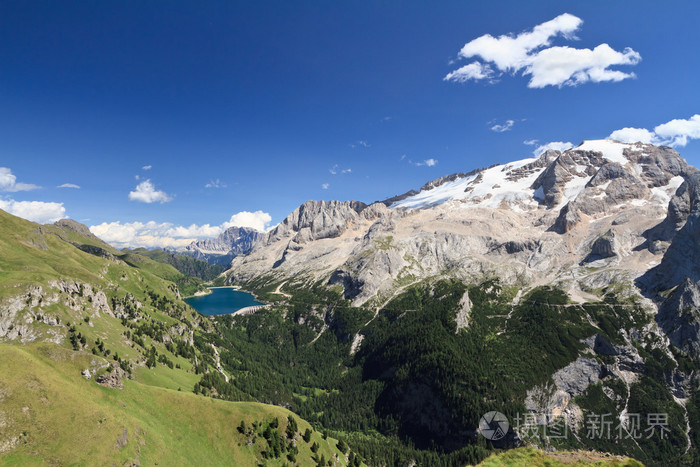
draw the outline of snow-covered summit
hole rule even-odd
[[[603,196],[613,179],[625,178],[628,182],[646,186],[653,192],[643,191],[640,202],[654,201],[666,203],[679,184],[679,179],[670,180],[677,175],[677,170],[668,169],[676,164],[669,161],[670,153],[666,154],[663,149],[648,144],[636,143],[630,144],[607,139],[585,141],[578,146],[563,152],[549,150],[537,158],[531,158],[479,170],[464,176],[450,176],[428,184],[418,192],[410,192],[391,201],[390,208],[422,209],[455,200],[462,207],[505,208],[517,211],[525,211],[542,207],[559,209],[577,198],[586,190],[590,196]],[[624,190],[625,186],[617,188],[616,196],[620,199],[620,189]],[[595,177],[595,185],[591,184]]]

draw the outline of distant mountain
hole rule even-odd
[[[206,261],[213,264],[228,266],[232,259],[237,256],[249,252],[254,246],[265,234],[255,229],[246,227],[230,227],[216,238],[198,241],[194,242],[176,252],[187,255],[197,259]]]
[[[628,284],[658,263],[669,242],[665,240],[648,241],[645,233],[659,224],[667,214],[669,203],[698,170],[686,163],[674,149],[642,144],[624,144],[609,140],[589,141],[562,153],[551,149],[538,157],[442,177],[415,190],[369,206],[359,202],[309,201],[299,207],[277,227],[262,237],[248,254],[234,258],[229,274],[230,280],[245,281],[274,272],[275,277],[291,279],[305,274],[310,280],[341,284],[347,297],[358,306],[372,299],[393,294],[410,283],[445,273],[469,281],[490,273],[514,284],[559,283],[566,277],[578,277],[565,283],[574,296],[585,297],[594,284],[623,279]]]

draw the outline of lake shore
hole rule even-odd
[[[231,286],[225,286],[221,287],[208,287],[208,294],[201,291],[197,295],[186,299],[187,303],[194,308],[201,314],[207,316],[234,314],[243,308],[245,310],[261,306],[269,306],[269,304],[259,300],[252,294],[241,290],[237,287]],[[229,291],[221,290],[217,289],[229,289]]]

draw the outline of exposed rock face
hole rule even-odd
[[[664,252],[662,262],[639,278],[638,285],[659,303],[658,323],[668,335],[674,345],[695,356],[700,358],[700,173],[694,173],[686,177],[685,181],[678,189],[670,203],[667,215],[663,222],[647,232],[647,241],[644,245],[652,252]],[[669,294],[662,295],[658,293],[675,288]]]
[[[472,304],[467,291],[466,290],[463,296],[459,303],[460,307],[455,318],[457,332],[462,329],[468,326],[469,322],[469,312],[470,314]]]
[[[602,375],[602,367],[596,360],[581,357],[564,368],[556,372],[552,377],[557,388],[573,397],[577,395],[583,394],[587,387],[598,382]]]
[[[269,244],[292,235],[294,243],[300,244],[315,240],[339,237],[347,228],[349,223],[356,221],[367,205],[357,201],[306,201],[294,211],[267,236],[264,244]]]
[[[178,252],[194,257],[197,259],[204,260],[214,264],[228,265],[233,258],[242,254],[248,253],[264,235],[263,233],[251,228],[243,227],[230,227],[216,238],[194,242]]]
[[[662,302],[657,317],[658,323],[675,346],[696,357],[700,357],[700,287],[699,283],[686,278],[668,298]]]
[[[613,230],[610,230],[603,235],[597,238],[591,245],[591,250],[589,255],[584,259],[583,263],[588,263],[617,256],[618,256],[619,246]]]

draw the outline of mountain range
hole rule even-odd
[[[578,302],[596,297],[595,290],[612,282],[628,286],[631,292],[655,297],[657,292],[680,285],[688,267],[672,245],[676,236],[692,229],[697,169],[687,164],[674,149],[643,144],[624,144],[609,140],[587,141],[565,152],[549,150],[539,157],[443,177],[402,195],[369,205],[360,202],[306,201],[275,228],[260,238],[250,252],[234,259],[227,274],[231,281],[246,281],[265,275],[281,280],[304,277],[310,280],[342,285],[345,297],[357,305],[388,298],[412,283],[445,274],[468,282],[492,275],[508,283],[528,287],[540,284],[561,284]],[[671,268],[678,272],[665,280],[663,286],[651,284],[653,272]],[[687,271],[691,281],[697,279],[697,272]]]

